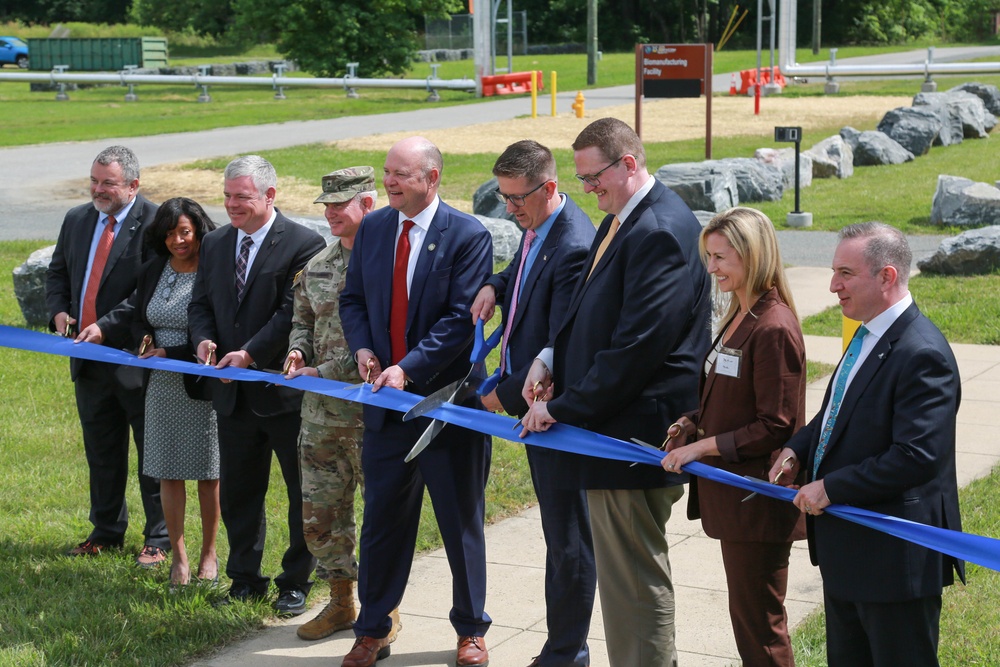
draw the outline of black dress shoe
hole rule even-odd
[[[234,582],[230,588],[226,597],[214,603],[214,606],[225,606],[237,601],[241,602],[252,603],[266,599],[266,594],[261,593],[248,584],[243,582]]]
[[[274,604],[274,608],[277,612],[279,616],[287,617],[300,615],[306,611],[306,595],[302,591],[295,589],[280,590],[277,600]]]

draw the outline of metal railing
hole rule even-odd
[[[50,83],[58,86],[57,99],[67,99],[66,83],[117,84],[130,87],[126,101],[134,101],[136,97],[134,89],[135,85],[192,85],[200,90],[198,101],[207,102],[211,99],[207,89],[211,86],[233,86],[270,87],[275,90],[275,99],[285,99],[283,89],[287,87],[308,87],[343,88],[350,97],[357,97],[356,88],[408,89],[426,89],[429,94],[428,101],[440,101],[436,90],[459,90],[475,92],[476,88],[475,79],[440,79],[437,75],[437,65],[432,65],[432,74],[424,79],[386,79],[360,78],[353,75],[357,64],[352,64],[349,75],[338,78],[303,77],[286,77],[281,66],[269,77],[237,76],[216,76],[207,74],[208,66],[204,67],[202,73],[190,75],[137,74],[131,68],[115,73],[70,73],[65,66],[58,66],[49,72],[0,72],[0,81],[20,81],[32,83]]]
[[[801,65],[796,62],[796,38],[797,2],[793,0],[779,0],[778,41],[778,60],[781,72],[786,76],[823,76],[832,84],[834,76],[866,76],[879,75],[902,76],[924,76],[927,83],[932,83],[932,74],[976,74],[1000,72],[1000,62],[934,62],[934,47],[929,47],[927,59],[923,63],[901,64],[845,65],[836,64],[836,50],[832,48],[830,62]]]

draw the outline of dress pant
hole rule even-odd
[[[594,604],[597,576],[586,491],[560,488],[556,481],[561,471],[559,453],[527,444],[526,453],[541,516],[541,524],[546,546],[545,589],[547,639],[538,657],[539,667],[586,667],[591,663],[587,641]]]
[[[142,474],[144,450],[144,396],[142,391],[124,388],[115,377],[116,365],[88,361],[84,363],[75,381],[75,391],[90,479],[90,520],[94,527],[88,539],[101,543],[123,544],[128,521],[128,510],[125,497],[128,475],[129,431],[131,427],[137,450],[140,492],[145,516],[144,543],[169,550],[170,545],[160,499],[160,480]]]
[[[937,658],[941,604],[941,595],[899,602],[878,603],[872,602],[854,602],[838,600],[824,592],[827,633],[827,655],[829,667],[940,667]]]
[[[744,667],[794,667],[795,663],[787,626],[787,616],[784,606],[787,584],[791,543],[741,542],[721,541],[724,568],[726,572],[730,615],[737,647]]]
[[[674,503],[683,496],[683,486],[678,485],[662,488],[623,490],[591,490],[587,492],[598,574],[598,583],[610,667],[677,667],[677,654],[675,640],[675,599],[671,576],[665,527]]]
[[[307,594],[312,584],[309,578],[315,566],[315,560],[309,551],[303,534],[302,503],[297,445],[300,421],[298,412],[262,417],[255,415],[242,400],[237,400],[237,407],[230,416],[218,415],[220,462],[220,493],[221,515],[226,528],[230,547],[226,573],[234,583],[244,583],[260,594],[266,594],[270,578],[262,575],[261,565],[266,535],[265,498],[268,490],[273,453],[278,461],[284,481],[289,505],[287,514],[289,543],[281,561],[282,573],[274,580],[279,590],[299,590]]]
[[[486,592],[486,566],[484,529],[485,487],[489,469],[491,450],[489,437],[451,425],[446,426],[423,452],[408,464],[403,460],[431,420],[422,418],[403,424],[398,413],[389,413],[380,431],[365,430],[361,454],[365,503],[361,533],[358,587],[361,609],[354,627],[356,636],[386,637],[390,630],[389,612],[400,604],[411,569],[425,488],[429,493],[452,575],[452,606],[449,617],[457,635],[484,635],[492,621],[484,611]]]

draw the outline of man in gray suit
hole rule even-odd
[[[66,214],[46,277],[46,300],[50,315],[49,329],[66,336],[95,322],[131,294],[135,288],[138,269],[147,257],[143,242],[143,233],[158,208],[139,194],[139,164],[133,152],[124,146],[113,146],[101,151],[92,164],[90,175],[91,202],[74,208]],[[165,560],[169,544],[159,493],[159,480],[142,475],[144,406],[142,393],[122,385],[115,373],[118,366],[72,358],[71,371],[90,474],[90,520],[94,528],[85,540],[68,552],[70,556],[97,555],[107,548],[122,548],[128,521],[125,491],[127,481],[129,430],[131,426],[139,457],[139,483],[145,515],[144,546],[136,560],[141,567],[155,567]]]

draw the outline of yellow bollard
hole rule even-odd
[[[846,352],[847,348],[855,333],[862,323],[842,315],[842,353]]]
[[[551,116],[554,117],[557,115],[557,101],[556,97],[557,91],[557,72],[552,70],[551,75]]]
[[[536,70],[532,70],[531,75],[531,118],[537,118],[537,91],[539,80],[539,72]]]
[[[585,99],[582,91],[578,91],[575,102],[571,105],[575,112],[576,118],[584,118],[584,111]]]

